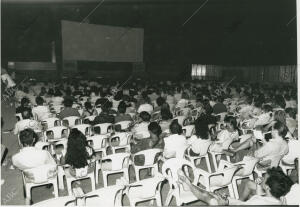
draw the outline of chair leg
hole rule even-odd
[[[170,189],[168,194],[166,198],[165,205],[168,206],[170,205],[173,195],[172,194],[172,189]]]
[[[55,197],[59,197],[58,191],[58,187],[57,180],[56,178],[55,181],[53,183],[54,193]]]
[[[229,186],[228,184],[229,193],[230,197],[236,198],[235,197],[234,189],[232,184],[230,184]]]
[[[72,194],[72,180],[68,180],[67,178],[67,185],[68,195],[71,196]]]
[[[155,196],[156,201],[156,205],[158,206],[162,206],[162,201],[160,191],[157,191],[156,194],[156,198]]]
[[[104,187],[107,187],[108,185],[107,175],[108,176],[106,173],[102,172],[103,174],[103,181]]]
[[[139,171],[140,170],[135,167],[134,168],[136,177],[136,181],[140,181]]]
[[[26,185],[25,190],[26,188],[25,192],[26,196],[27,199],[31,200],[31,186]]]
[[[234,195],[235,199],[239,199],[239,195],[237,181],[239,180],[233,179],[232,181],[232,185],[234,193],[235,197]],[[229,186],[228,188],[230,188]],[[229,191],[230,193],[230,190]]]
[[[215,170],[216,171],[218,167],[217,164],[216,156],[218,155],[212,155],[213,162]]]
[[[207,156],[205,156],[206,163],[208,171],[210,174],[212,172],[210,162],[208,154]]]
[[[58,179],[59,189],[63,190],[64,188],[64,175],[65,173],[62,167],[58,167]]]
[[[96,188],[95,177],[93,173],[90,177],[91,181],[92,191],[95,191]]]

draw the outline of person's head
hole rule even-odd
[[[288,130],[287,126],[283,123],[281,121],[277,121],[274,125],[272,129],[272,137],[276,138],[278,137],[285,138],[287,134]]]
[[[86,149],[87,143],[87,141],[85,135],[77,129],[75,128],[70,131],[70,133],[68,139],[66,157],[66,163],[74,167],[75,168],[80,168],[85,167],[88,163],[87,164],[88,154]]]
[[[274,97],[274,101],[276,105],[282,108],[285,108],[286,102],[285,104],[285,100],[282,95],[277,95]]]
[[[156,136],[157,138],[161,135],[162,131],[161,127],[160,126],[157,122],[151,122],[148,126],[148,130],[149,132],[151,137],[152,137]]]
[[[65,107],[72,107],[73,103],[73,100],[69,98],[67,98],[63,101],[65,102],[63,102]]]
[[[26,128],[28,129],[25,129],[20,132],[19,137],[20,141],[23,146],[24,147],[33,146],[36,141],[38,140],[38,136],[34,131],[34,130],[30,128]]]
[[[161,106],[165,103],[165,99],[161,97],[158,97],[156,100],[157,105],[160,106]]]
[[[85,109],[90,110],[93,108],[91,102],[88,102],[88,101],[84,103]]]
[[[28,107],[30,102],[28,98],[26,97],[25,97],[21,99],[21,106],[24,107]]]
[[[238,130],[238,126],[236,118],[232,116],[226,116],[224,120],[224,121],[226,125],[226,129],[229,131],[233,131]]]
[[[262,184],[263,189],[268,193],[266,194],[270,194],[274,197],[278,199],[280,199],[280,197],[284,196],[289,192],[292,185],[293,185],[293,181],[286,175],[285,175],[280,167],[274,167],[268,169],[266,174],[264,176],[264,180]]]
[[[279,111],[275,111],[274,115],[274,119],[275,121],[279,121],[283,123],[284,124],[286,124],[286,115],[285,111],[281,110],[277,110]]]
[[[59,89],[55,89],[54,95],[55,97],[59,97],[63,95],[62,94],[60,90]]]
[[[171,134],[179,134],[179,135],[183,133],[182,127],[178,122],[178,120],[173,120],[170,125],[169,129],[170,129]]]
[[[44,101],[42,97],[38,96],[37,98],[36,96],[35,102],[36,100],[36,104],[40,106],[43,105]]]
[[[165,120],[169,120],[173,118],[173,116],[169,109],[168,109],[165,108],[161,110],[161,116],[162,120],[167,121]]]
[[[121,101],[118,106],[118,111],[120,114],[124,114],[126,111],[126,107],[127,107],[125,102],[123,101]]]
[[[195,122],[195,133],[198,138],[205,139],[209,139],[209,130],[206,120],[201,119],[197,119]]]
[[[189,95],[185,92],[183,92],[182,95],[182,99],[187,99],[185,100],[189,99]]]
[[[28,119],[32,118],[32,117],[31,113],[29,109],[27,109],[23,111],[22,112],[21,114],[23,119]]]
[[[144,122],[149,122],[151,118],[151,116],[148,112],[144,111],[142,111],[139,115],[139,116],[142,120]]]
[[[114,100],[119,101],[121,100],[123,95],[123,91],[118,91],[114,97]]]
[[[296,119],[296,111],[292,108],[286,108],[285,111],[287,116],[289,116],[291,118]]]

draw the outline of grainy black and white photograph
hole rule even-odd
[[[300,59],[300,0],[1,0],[1,206],[101,206],[105,207],[136,206],[167,206],[300,205],[299,167],[300,143],[298,139],[298,75],[297,70]]]

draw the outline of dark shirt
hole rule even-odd
[[[133,120],[129,114],[120,114],[116,116],[115,119],[115,123],[117,123],[123,121],[133,121]]]
[[[114,123],[114,119],[116,118],[112,115],[106,112],[101,112],[94,120],[92,123],[93,125],[105,123]]]
[[[16,113],[21,113],[25,111],[29,111],[31,115],[32,113],[32,109],[29,107],[25,107],[21,106],[16,109]]]
[[[227,107],[222,103],[216,103],[213,107],[213,113],[215,114],[224,113],[222,112],[227,112]]]
[[[77,109],[73,108],[64,108],[60,113],[58,117],[61,119],[63,119],[70,116],[76,116],[80,117],[80,115]]]

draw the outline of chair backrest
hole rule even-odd
[[[80,117],[76,116],[68,116],[70,117],[66,117],[62,120],[63,126],[65,123],[68,127],[72,127],[76,125],[81,124],[81,120]]]
[[[63,150],[62,151],[63,155],[65,155],[67,151],[67,144],[68,140],[67,139],[63,139],[54,143],[54,148],[55,148],[59,146],[63,146]]]
[[[259,161],[258,159],[253,157],[249,157],[249,159],[246,155],[243,160],[244,161],[242,161],[238,163],[242,164],[241,168],[237,171],[235,175],[240,176],[248,176],[252,174],[255,166],[258,162]]]
[[[130,154],[128,153],[118,153],[114,154],[108,155],[102,158],[102,161],[107,160],[111,160],[112,168],[112,170],[120,170],[124,168],[128,168],[129,166],[129,162]]]
[[[93,130],[95,134],[106,134],[112,132],[113,128],[113,125],[110,123],[101,123],[103,124],[98,124],[94,125]]]
[[[23,120],[23,118],[21,113],[18,113],[14,116],[16,116],[17,122]]]
[[[131,136],[132,138],[132,133],[125,132],[121,132],[119,133],[114,134],[116,135],[111,136],[109,140],[110,140],[109,142],[111,143],[117,141],[119,141],[119,144],[117,145],[122,146],[129,144],[130,142]]]
[[[186,125],[188,126],[184,126],[182,127],[183,133],[186,137],[191,137],[193,134],[195,130],[195,125]]]
[[[23,171],[23,180],[26,184],[27,182],[28,181],[34,183],[43,183],[48,181],[48,179],[53,178],[56,176],[57,176],[57,167],[56,165],[48,164],[44,164],[46,165],[42,165],[35,168],[28,169]]]
[[[149,150],[144,150],[137,153],[133,155],[133,161],[135,156],[144,155],[145,160],[144,165],[151,165],[155,164],[155,158],[158,154],[162,154],[163,150],[161,149],[147,149]]]
[[[46,132],[45,130],[45,135],[43,136],[47,137],[48,140],[50,137],[55,139],[66,138],[68,137],[69,133],[69,129],[67,127],[63,126],[57,126],[55,127],[49,128]],[[53,137],[51,137],[51,134],[53,134]]]
[[[231,166],[227,168],[226,168],[220,172],[224,173],[223,174],[222,185],[227,185],[231,183],[232,181],[232,179],[239,167],[237,166]]]
[[[177,186],[178,176],[178,170],[184,170],[182,169],[186,166],[189,167],[193,169],[192,163],[186,159],[172,158],[165,161],[162,167],[162,174],[167,178],[170,185]]]
[[[129,127],[132,122],[130,121],[121,121],[114,124],[116,125],[114,126],[119,125],[121,126],[121,130],[125,130],[129,128]]]
[[[93,135],[95,136],[91,136],[87,137],[87,140],[90,144],[92,148],[96,150],[97,149],[99,149],[107,147],[109,143],[109,137],[106,135]]]
[[[72,129],[76,128],[77,129],[83,133],[84,135],[89,136],[91,135],[92,131],[92,126],[88,124],[78,124],[80,125],[76,125],[72,127]]]
[[[45,126],[45,128],[48,129],[56,126],[60,126],[61,124],[60,119],[53,117],[54,118],[49,118],[45,119],[41,122],[43,126],[44,124]]]
[[[183,126],[184,120],[187,118],[184,116],[178,116],[172,119],[175,120],[177,119],[179,124],[182,126]]]

